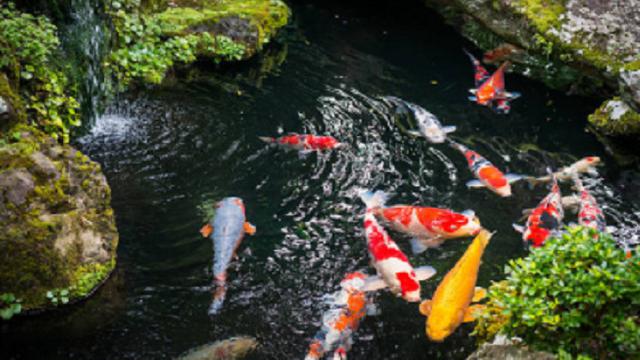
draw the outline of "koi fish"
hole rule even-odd
[[[581,200],[579,196],[575,194],[564,196],[561,199],[562,208],[573,212],[578,213],[580,208]],[[524,217],[520,220],[526,220],[527,217],[533,212],[534,208],[529,208],[522,211]]]
[[[467,210],[461,213],[457,213],[447,209],[401,205],[387,207],[383,204],[387,196],[382,192],[378,192],[381,197],[377,207],[373,207],[369,210],[385,223],[395,230],[413,236],[410,242],[414,254],[422,253],[428,248],[437,247],[447,239],[476,235],[482,228],[478,218],[472,210]]]
[[[469,322],[475,319],[474,313],[483,305],[471,305],[472,302],[476,302],[482,299],[486,293],[484,289],[476,287],[477,277],[483,253],[493,235],[486,230],[482,230],[476,237],[456,264],[447,274],[437,288],[431,300],[424,300],[419,307],[420,313],[427,316],[426,325],[426,335],[430,340],[440,342],[450,335],[464,322]]]
[[[214,248],[214,260],[213,264],[214,284],[217,287],[214,293],[212,302],[209,309],[209,314],[215,314],[221,309],[226,293],[226,288],[227,270],[233,257],[245,234],[254,235],[256,231],[256,227],[245,221],[245,209],[242,199],[235,197],[227,197],[217,203],[215,215],[212,220],[201,228],[200,232],[204,238],[210,237],[213,242]]]
[[[507,197],[511,195],[511,188],[510,184],[523,178],[522,176],[514,174],[504,174],[490,162],[479,154],[469,149],[464,145],[451,141],[450,143],[453,148],[461,152],[467,160],[469,168],[474,175],[476,176],[477,180],[471,180],[466,183],[467,187],[474,188],[486,187],[497,194],[503,197]]]
[[[178,358],[178,360],[236,360],[243,359],[257,348],[259,344],[255,338],[242,336],[243,337],[235,337],[209,344],[201,346],[186,353]]]
[[[551,182],[554,176],[558,181],[563,182],[569,181],[573,179],[574,174],[579,174],[586,173],[592,175],[598,175],[595,166],[600,165],[601,159],[596,156],[589,156],[575,162],[569,166],[564,167],[552,174],[541,177],[526,177],[525,179],[530,185],[534,186],[541,183]]]
[[[268,143],[275,144],[288,148],[301,151],[308,151],[327,150],[339,148],[345,146],[345,144],[340,142],[331,136],[319,136],[308,134],[290,134],[278,138],[272,137],[258,137],[263,141]]]
[[[387,96],[386,98],[398,104],[412,112],[417,122],[418,130],[412,130],[408,131],[409,134],[418,137],[423,137],[431,143],[444,143],[448,134],[456,131],[456,126],[442,126],[442,125],[436,116],[422,107],[395,97]]]
[[[510,101],[519,98],[520,94],[516,92],[509,92],[505,91],[504,70],[511,64],[508,62],[503,63],[491,76],[488,72],[474,56],[464,49],[464,51],[471,60],[474,67],[474,82],[475,88],[469,90],[472,95],[468,99],[480,105],[487,106],[497,112],[507,114],[510,110]]]
[[[561,201],[562,197],[560,191],[557,181],[553,175],[553,182],[551,191],[528,216],[525,227],[515,224],[513,226],[515,230],[522,233],[524,242],[531,242],[533,247],[538,247],[542,246],[548,237],[554,232],[558,230],[561,225],[564,216],[564,212]]]
[[[514,45],[507,43],[503,43],[495,48],[491,50],[484,53],[482,61],[488,64],[493,64],[501,62],[516,57],[522,57],[524,54],[524,50]]]
[[[353,342],[353,335],[357,329],[361,320],[375,311],[368,293],[386,287],[386,283],[379,276],[369,276],[360,272],[354,272],[346,275],[340,284],[340,290],[329,296],[329,308],[324,314],[321,328],[316,334],[310,345],[305,360],[316,360],[321,358],[326,354],[333,353],[333,359],[346,359],[346,355]],[[427,266],[425,270],[421,272],[422,280],[432,277],[436,273],[434,269]]]
[[[386,195],[380,191],[373,193],[366,191],[360,194],[361,199],[365,204],[367,208],[364,219],[364,225],[367,241],[368,249],[373,265],[392,293],[404,299],[409,302],[416,302],[420,300],[420,288],[419,277],[417,273],[409,262],[406,256],[376,219],[374,209],[381,207],[385,200]]]
[[[574,173],[574,182],[577,190],[580,194],[580,209],[578,215],[578,223],[583,226],[597,230],[601,232],[606,231],[606,224],[603,212],[599,207],[595,199],[583,185],[578,175]]]

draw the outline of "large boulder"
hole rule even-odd
[[[23,311],[41,310],[82,299],[92,293],[109,275],[115,266],[116,250],[118,239],[113,212],[110,206],[110,189],[99,165],[68,145],[61,145],[46,134],[26,125],[16,125],[9,131],[0,145],[0,247],[0,294],[11,294],[21,301]]]
[[[635,114],[640,108],[640,4],[635,0],[608,1],[604,0],[426,0],[427,4],[438,10],[452,24],[484,50],[501,49],[491,55],[499,55],[499,61],[510,60],[516,64],[515,70],[540,80],[552,87],[578,93],[606,96],[620,95]],[[629,134],[617,133],[607,129],[609,135]]]

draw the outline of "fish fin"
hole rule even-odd
[[[481,188],[486,186],[481,182],[482,181],[477,180],[471,180],[467,182],[466,185],[469,188]]]
[[[512,224],[512,226],[514,229],[516,231],[520,233],[524,233],[525,230],[523,226],[516,224]]]
[[[373,192],[365,190],[361,191],[359,195],[361,199],[365,204],[368,210],[369,209],[383,207],[388,197],[388,196],[385,192],[380,190]]]
[[[468,99],[469,100],[473,102],[477,102],[477,97],[475,96],[469,96]]]
[[[414,269],[416,275],[416,279],[419,281],[423,281],[428,279],[432,277],[436,274],[436,270],[433,267],[429,266],[421,266],[419,267]]]
[[[417,137],[421,137],[423,136],[419,131],[413,130],[409,130],[406,132],[410,135]]]
[[[525,221],[530,215],[533,211],[535,209],[529,208],[522,210],[522,215],[519,221]]]
[[[208,315],[215,315],[221,311],[226,295],[226,285],[223,284],[218,286],[213,293],[213,298],[208,310]]]
[[[207,223],[200,229],[200,234],[205,238],[209,237],[213,231],[213,227],[211,224]]]
[[[523,179],[523,176],[521,175],[509,173],[510,174],[506,174],[505,176],[508,182],[511,183],[516,182]]]
[[[476,305],[472,305],[467,308],[463,318],[463,322],[471,322],[476,320],[477,316],[477,312],[483,310],[485,307],[485,305],[477,304]]]
[[[441,129],[447,134],[455,132],[457,129],[457,127],[455,126],[445,126]]]
[[[475,287],[475,291],[472,300],[472,302],[477,302],[481,300],[486,297],[487,293],[486,289],[485,289],[481,287]]]
[[[256,231],[256,227],[250,223],[249,222],[245,222],[243,225],[244,230],[247,234],[251,235],[255,235]]]
[[[309,154],[313,152],[313,150],[300,150],[298,153],[298,158],[301,159],[305,159]]]
[[[381,310],[374,304],[373,303],[369,303],[366,308],[367,314],[367,316],[377,316],[381,314]]]
[[[598,172],[595,168],[591,167],[585,172],[591,176],[598,176]]]
[[[420,254],[427,250],[428,246],[425,245],[420,238],[411,238],[410,241],[412,253],[415,255]]]
[[[259,139],[267,143],[272,143],[276,141],[277,140],[273,137],[268,137],[258,136]]]
[[[527,176],[523,178],[527,183],[530,190],[533,190],[536,186],[537,185],[542,182],[540,179],[532,176]]]
[[[362,290],[365,292],[368,292],[375,291],[383,289],[387,287],[387,285],[383,279],[379,276],[375,275],[377,276],[370,276],[365,279],[365,283]]]
[[[474,89],[468,89],[468,92],[475,96],[476,92],[477,94],[477,89],[473,88]]]
[[[463,211],[460,213],[469,217],[475,217],[476,215],[475,211],[470,209],[468,209]]]
[[[432,300],[425,300],[421,302],[419,306],[419,312],[423,315],[428,317],[430,314],[432,306]]]
[[[514,100],[520,97],[521,97],[521,93],[517,92],[505,92],[504,94],[505,98],[510,100]]]

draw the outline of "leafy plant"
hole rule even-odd
[[[3,320],[7,320],[11,319],[15,315],[21,313],[22,309],[21,300],[16,298],[14,294],[10,293],[4,293],[0,295],[0,316]]]
[[[196,60],[198,56],[206,56],[212,58],[215,63],[232,60],[241,60],[245,54],[247,48],[242,44],[234,42],[231,38],[220,35],[215,35],[205,32],[172,36],[166,36],[170,32],[162,22],[160,18],[144,14],[139,11],[140,2],[133,0],[113,0],[107,10],[112,17],[115,27],[117,50],[113,51],[105,65],[117,80],[122,89],[127,87],[133,80],[141,80],[148,83],[157,84],[163,80],[167,71],[178,63],[190,63]]]
[[[69,289],[55,289],[47,291],[46,296],[52,304],[56,305],[56,306],[60,304],[67,304],[69,301],[69,293],[70,295]]]
[[[25,101],[26,107],[30,120],[56,139],[68,142],[70,129],[81,124],[78,112],[79,104],[72,95],[73,91],[65,74],[55,64],[54,59],[60,43],[56,33],[56,28],[46,17],[33,15],[16,10],[13,4],[0,5],[0,70],[7,73]]]
[[[480,316],[475,332],[487,341],[498,332],[522,338],[524,342],[537,349],[573,356],[582,355],[598,358],[629,358],[640,351],[640,260],[637,254],[627,260],[623,250],[619,249],[610,235],[575,226],[559,237],[549,239],[542,248],[533,250],[527,258],[512,260],[506,267],[507,280],[490,286],[487,308]]]

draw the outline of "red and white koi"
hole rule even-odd
[[[339,148],[345,146],[345,144],[340,142],[332,136],[320,136],[309,134],[290,134],[278,138],[272,137],[259,137],[262,141],[301,151],[328,150]]]
[[[497,112],[507,114],[510,110],[510,101],[518,98],[521,94],[514,92],[508,92],[505,90],[504,71],[510,65],[509,61],[504,63],[491,75],[472,54],[464,50],[471,60],[474,67],[474,80],[475,88],[469,90],[472,95],[468,98],[480,105],[487,106]]]
[[[395,230],[413,236],[410,243],[414,254],[422,253],[428,248],[438,247],[444,240],[475,235],[483,228],[478,218],[472,210],[468,210],[458,213],[447,209],[402,205],[396,205],[388,207],[384,206],[384,201],[380,200],[378,206],[370,209],[378,218]],[[386,198],[384,192],[379,192],[381,197]]]
[[[578,215],[578,223],[583,226],[597,230],[601,232],[606,231],[606,224],[603,212],[598,205],[596,200],[583,185],[578,175],[574,173],[574,182],[580,197],[580,209]]]
[[[560,228],[564,215],[564,211],[562,205],[562,198],[557,181],[553,175],[553,183],[551,191],[528,216],[525,227],[515,224],[513,226],[515,230],[522,233],[524,242],[531,242],[533,247],[539,247],[543,245],[546,240],[550,236]]]
[[[375,213],[374,209],[380,208],[385,201],[386,195],[380,191],[373,193],[367,191],[360,194],[360,196],[367,208],[364,219],[364,225],[367,241],[368,249],[373,265],[392,293],[403,298],[409,302],[415,302],[420,301],[420,284],[416,272],[409,262],[407,257],[376,219]]]
[[[309,347],[305,360],[317,360],[328,354],[333,354],[333,359],[346,359],[346,355],[353,343],[353,335],[357,329],[361,320],[373,311],[373,305],[368,293],[386,287],[384,281],[377,276],[368,276],[361,272],[354,272],[346,275],[340,284],[340,290],[329,296],[329,308],[323,315],[321,328],[316,334]],[[426,270],[421,272],[422,280],[432,277],[437,272],[429,266]]]
[[[497,194],[503,197],[507,197],[511,195],[511,188],[510,184],[523,178],[522,176],[514,174],[505,174],[486,159],[476,152],[471,150],[465,146],[456,142],[450,141],[451,146],[462,153],[467,160],[469,168],[474,175],[476,176],[477,180],[471,180],[466,183],[467,187],[474,188],[486,187]]]

